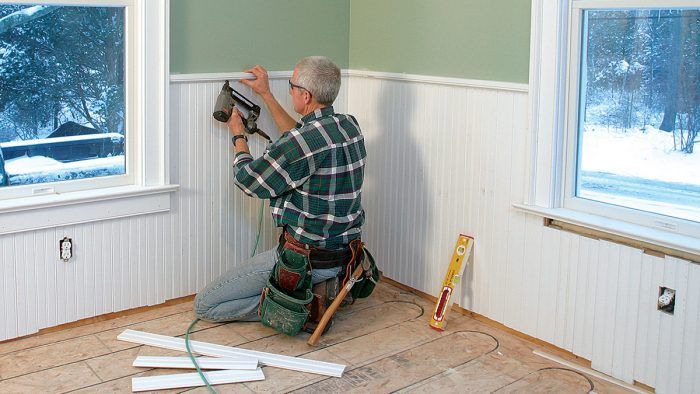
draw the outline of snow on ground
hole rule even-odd
[[[43,156],[37,156],[29,157],[25,156],[5,161],[5,169],[9,177],[10,185],[30,184],[88,178],[100,176],[116,175],[125,173],[125,157],[122,155],[110,157],[85,160],[65,163]]]
[[[700,153],[687,154],[674,150],[673,134],[648,126],[645,130],[635,129],[624,131],[599,125],[586,124],[581,151],[581,172],[579,176],[580,188],[578,196],[584,198],[698,222],[700,218]]]
[[[700,222],[700,209],[695,206],[686,205],[675,203],[669,203],[662,201],[653,200],[648,198],[642,199],[626,196],[622,196],[610,193],[603,193],[595,191],[583,190],[580,196],[584,198],[638,210],[656,213],[667,216],[679,218],[696,222]]]
[[[20,139],[8,142],[1,143],[2,148],[18,147],[32,145],[30,146],[49,145],[54,145],[58,143],[65,142],[90,141],[94,141],[101,142],[98,140],[109,139],[116,143],[121,143],[125,137],[117,133],[97,133],[95,134],[90,134],[71,136],[64,137],[42,138],[23,140]]]
[[[583,137],[581,170],[586,171],[611,173],[626,176],[669,182],[700,185],[700,145],[696,146],[696,151],[692,154],[688,154],[674,150],[672,134],[657,129],[651,126],[647,126],[646,131],[635,129],[630,129],[624,132],[604,126],[586,124]]]

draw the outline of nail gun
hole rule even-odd
[[[260,114],[260,107],[229,86],[229,80],[226,80],[217,98],[213,115],[214,119],[224,123],[228,122],[234,107],[237,107],[243,115],[243,122],[245,129],[248,134],[258,134],[269,142],[272,142],[271,138],[265,133],[257,127],[257,120]]]

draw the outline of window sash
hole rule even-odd
[[[563,150],[561,156],[562,178],[559,187],[554,187],[555,205],[612,219],[616,219],[652,228],[693,236],[700,234],[700,223],[659,214],[587,199],[576,196],[577,177],[580,167],[578,158],[579,146],[582,137],[580,132],[578,119],[584,109],[579,106],[584,92],[581,86],[582,59],[586,58],[586,43],[583,34],[585,28],[584,11],[591,9],[639,9],[700,8],[700,1],[689,0],[652,1],[646,0],[572,0],[569,8],[568,55],[566,62],[567,72],[565,102],[564,106],[565,110],[563,126]]]
[[[32,2],[25,0],[0,0],[0,2],[8,4],[30,4],[76,6],[82,7],[95,6],[109,6],[124,7],[125,60],[124,64],[125,134],[125,174],[72,180],[21,185],[0,188],[0,201],[49,194],[59,194],[122,186],[143,184],[143,112],[141,108],[143,101],[143,91],[141,87],[143,64],[143,40],[145,36],[143,30],[143,0],[40,0]]]

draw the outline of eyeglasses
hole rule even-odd
[[[306,91],[311,95],[311,92],[307,89],[301,86],[295,84],[291,82],[291,79],[289,79],[289,87],[290,93],[294,87],[295,88],[302,89]]]

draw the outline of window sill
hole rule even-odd
[[[692,237],[658,229],[651,228],[581,212],[562,208],[545,208],[536,206],[520,204],[512,204],[515,209],[522,212],[553,219],[583,227],[654,245],[693,255],[700,255],[700,238]]]
[[[170,193],[178,190],[179,185],[163,185],[161,186],[130,186],[99,189],[61,194],[46,195],[0,201],[0,235],[36,230],[47,228],[105,220],[162,212],[170,211]]]

